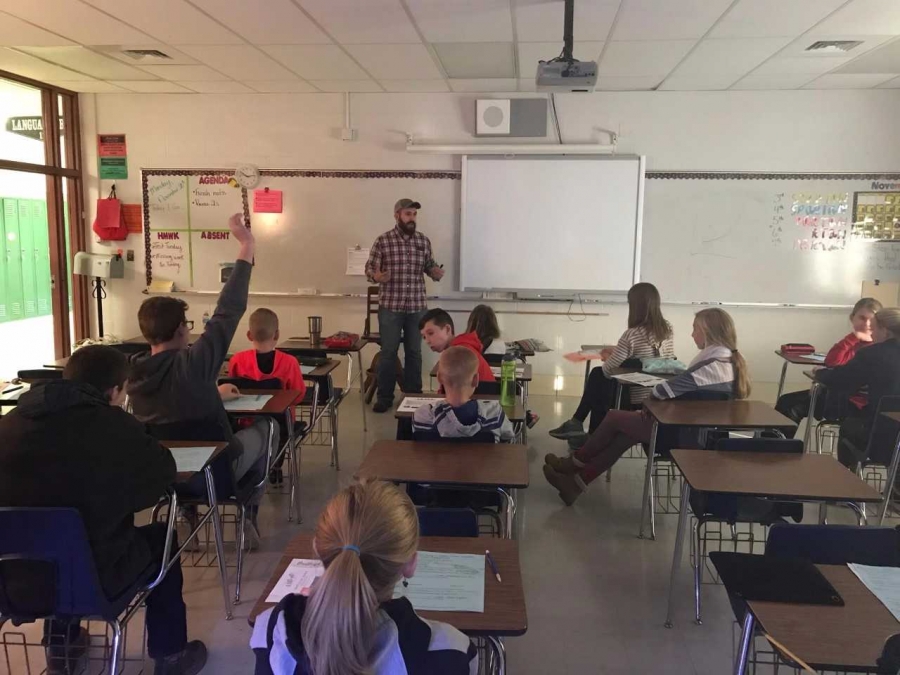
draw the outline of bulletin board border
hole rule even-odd
[[[648,171],[645,175],[646,179],[691,180],[879,180],[900,181],[900,173],[785,173],[763,172],[706,172],[684,171]]]
[[[461,171],[447,170],[322,170],[300,169],[259,169],[260,177],[309,178],[397,179],[396,178],[435,180],[461,180]],[[234,174],[234,168],[197,168],[191,169],[141,168],[142,205],[144,225],[145,263],[146,284],[149,288],[153,280],[151,249],[151,228],[148,187],[148,178],[158,176],[190,177],[213,174]],[[248,191],[241,187],[244,220],[250,227],[250,211]]]

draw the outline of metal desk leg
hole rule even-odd
[[[883,525],[887,513],[889,509],[894,486],[898,472],[898,465],[900,465],[900,433],[898,437],[890,466],[888,470],[882,507],[879,519],[879,526]]]
[[[497,675],[506,675],[506,659],[505,648],[502,641],[499,637],[492,636],[488,636],[484,639],[491,646],[496,658],[495,660],[496,666],[493,672]]]
[[[330,412],[332,428],[332,444],[332,464],[337,472],[340,470],[339,459],[338,432],[338,413],[337,402],[333,398],[330,404],[331,410]]]
[[[367,432],[366,406],[364,392],[364,372],[363,367],[362,352],[358,350],[357,354],[360,388],[360,396],[362,416],[363,426],[363,430]],[[352,361],[352,357],[350,357],[351,363]],[[348,385],[348,391],[349,389],[349,383]]]
[[[788,361],[784,359],[782,368],[776,400],[780,398],[783,392],[784,384],[786,376],[786,372],[788,367]]]
[[[755,629],[755,618],[748,608],[747,608],[739,647],[734,666],[734,675],[746,675],[750,649],[753,641]]]
[[[808,414],[806,420],[806,428],[804,438],[804,453],[810,453],[810,442],[811,430],[814,423],[814,413],[820,388],[817,382],[812,382],[810,389],[810,404]],[[821,448],[819,447],[818,440],[816,440],[816,452],[821,454]]]
[[[588,383],[588,379],[590,374],[591,368],[591,361],[586,359],[585,363],[585,367],[584,382],[583,393],[587,390]]]
[[[672,619],[676,580],[681,563],[685,533],[687,528],[688,514],[689,509],[687,506],[690,494],[690,487],[686,479],[683,484],[681,496],[682,501],[677,530],[672,564],[670,576],[670,584],[666,620],[665,625],[668,629],[673,627],[673,621]],[[699,555],[698,551],[698,564],[700,564]]]
[[[822,501],[824,502],[820,502],[818,512],[818,524],[822,525],[826,524],[827,520],[827,502]]]
[[[296,511],[298,525],[302,522],[300,499],[299,481],[300,471],[300,455],[299,448],[295,446],[294,427],[293,423],[292,406],[286,412],[286,421],[288,432],[288,446],[293,464],[289,510],[289,522],[291,519],[291,512],[292,506]]]
[[[209,508],[212,513],[217,560],[220,573],[226,613],[226,620],[231,620],[233,617],[231,599],[229,591],[228,578],[224,551],[222,525],[216,498],[216,491],[211,468],[208,464],[204,471],[207,487]]]
[[[516,503],[511,490],[507,490],[498,486],[495,490],[500,494],[505,506],[504,511],[504,529],[505,538],[511,539],[515,538],[514,533],[516,507]]]
[[[642,502],[641,518],[638,538],[644,538],[644,529],[647,513],[648,503],[650,499],[653,466],[658,428],[658,422],[654,420],[647,460],[644,488]],[[651,527],[651,538],[655,540],[655,528]],[[652,504],[650,504],[650,509],[652,515]]]

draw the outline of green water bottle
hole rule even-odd
[[[514,355],[510,353],[505,353],[501,363],[500,390],[500,401],[502,406],[514,406],[516,399],[516,388],[515,384],[516,362]]]

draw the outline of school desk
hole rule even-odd
[[[208,521],[212,519],[217,558],[223,591],[226,613],[226,621],[233,618],[227,570],[225,562],[222,526],[216,495],[216,491],[212,469],[212,463],[226,449],[227,443],[222,442],[184,441],[160,441],[161,445],[167,448],[176,456],[180,450],[192,447],[214,447],[212,453],[198,472],[188,471],[176,473],[176,480],[180,483],[186,483],[198,473],[203,472],[207,491],[208,508],[206,512],[198,521],[196,526],[181,544],[180,548],[173,558],[178,558],[188,545],[190,541],[199,536],[199,532]]]
[[[824,365],[823,359],[811,359],[807,356],[784,353],[779,350],[775,350],[775,354],[781,358],[783,362],[776,399],[780,398],[783,392],[787,369],[789,364],[801,365],[818,366]]]
[[[336,359],[328,359],[325,363],[318,366],[308,374],[304,375],[304,379],[312,381],[314,385],[312,393],[307,389],[307,395],[300,404],[304,407],[308,407],[310,411],[308,430],[312,433],[323,416],[329,416],[332,422],[330,426],[329,441],[332,453],[332,465],[339,471],[338,431],[337,414],[339,405],[347,393],[346,389],[338,395],[339,390],[333,387],[331,373],[340,365]],[[328,399],[323,406],[319,406],[319,392],[324,388],[329,394]],[[307,438],[311,437],[307,433]]]
[[[517,542],[513,540],[489,538],[449,537],[420,537],[418,550],[432,552],[483,555],[486,549],[490,550],[502,579],[499,583],[487,564],[485,566],[484,612],[453,612],[421,610],[416,613],[424,619],[448,623],[467,635],[486,639],[499,662],[496,672],[506,674],[505,653],[501,638],[507,636],[519,636],[526,633],[528,625]],[[265,601],[293,559],[315,559],[312,533],[300,533],[288,544],[281,559],[249,616],[250,626],[254,625],[258,615],[274,605]]]
[[[516,509],[515,491],[529,486],[527,446],[519,444],[420,442],[411,441],[379,440],[373,444],[356,473],[356,478],[369,478],[404,483],[419,483],[465,489],[478,489],[498,492],[504,504],[505,524],[504,533],[507,538],[513,538]]]
[[[523,406],[527,405],[528,389],[533,378],[531,364],[522,364],[517,362],[515,380],[520,387],[521,392],[520,397]],[[500,377],[499,372],[500,366],[491,366],[499,387]],[[438,363],[435,363],[430,372],[430,378],[436,378],[438,369]],[[433,381],[430,384],[431,389],[434,390]]]
[[[684,477],[679,518],[671,570],[666,626],[672,628],[673,622],[675,583],[681,562],[684,538],[687,527],[690,495],[692,490],[738,496],[766,498],[781,501],[815,502],[819,504],[819,520],[824,523],[827,504],[844,504],[856,512],[861,524],[866,520],[860,504],[881,502],[881,495],[829,455],[674,449],[671,453],[673,461]],[[695,607],[698,623],[700,612],[699,576],[703,565],[699,562],[695,567]]]
[[[651,539],[655,539],[655,513],[649,501],[658,430],[660,425],[712,430],[743,431],[776,430],[783,434],[796,428],[795,423],[763,402],[740,400],[659,400],[650,398],[643,402],[644,408],[653,418],[653,425],[647,460],[639,534],[640,539],[644,537],[644,528],[648,507],[650,512]],[[685,511],[685,503],[681,504],[681,512]]]
[[[599,354],[586,359],[585,358],[585,363],[584,386],[583,390],[587,389],[589,375],[592,368],[592,361],[601,360]],[[580,348],[581,352],[588,351],[595,351],[599,352],[605,349],[614,349],[616,345],[581,345]]]

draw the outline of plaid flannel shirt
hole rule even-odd
[[[427,307],[423,274],[434,265],[430,240],[424,235],[416,231],[410,236],[403,233],[397,225],[394,228],[378,237],[370,251],[370,255],[365,267],[366,275],[371,283],[377,283],[373,276],[376,270],[391,271],[391,277],[389,281],[380,284],[379,306],[391,311],[408,313],[420,311]]]

